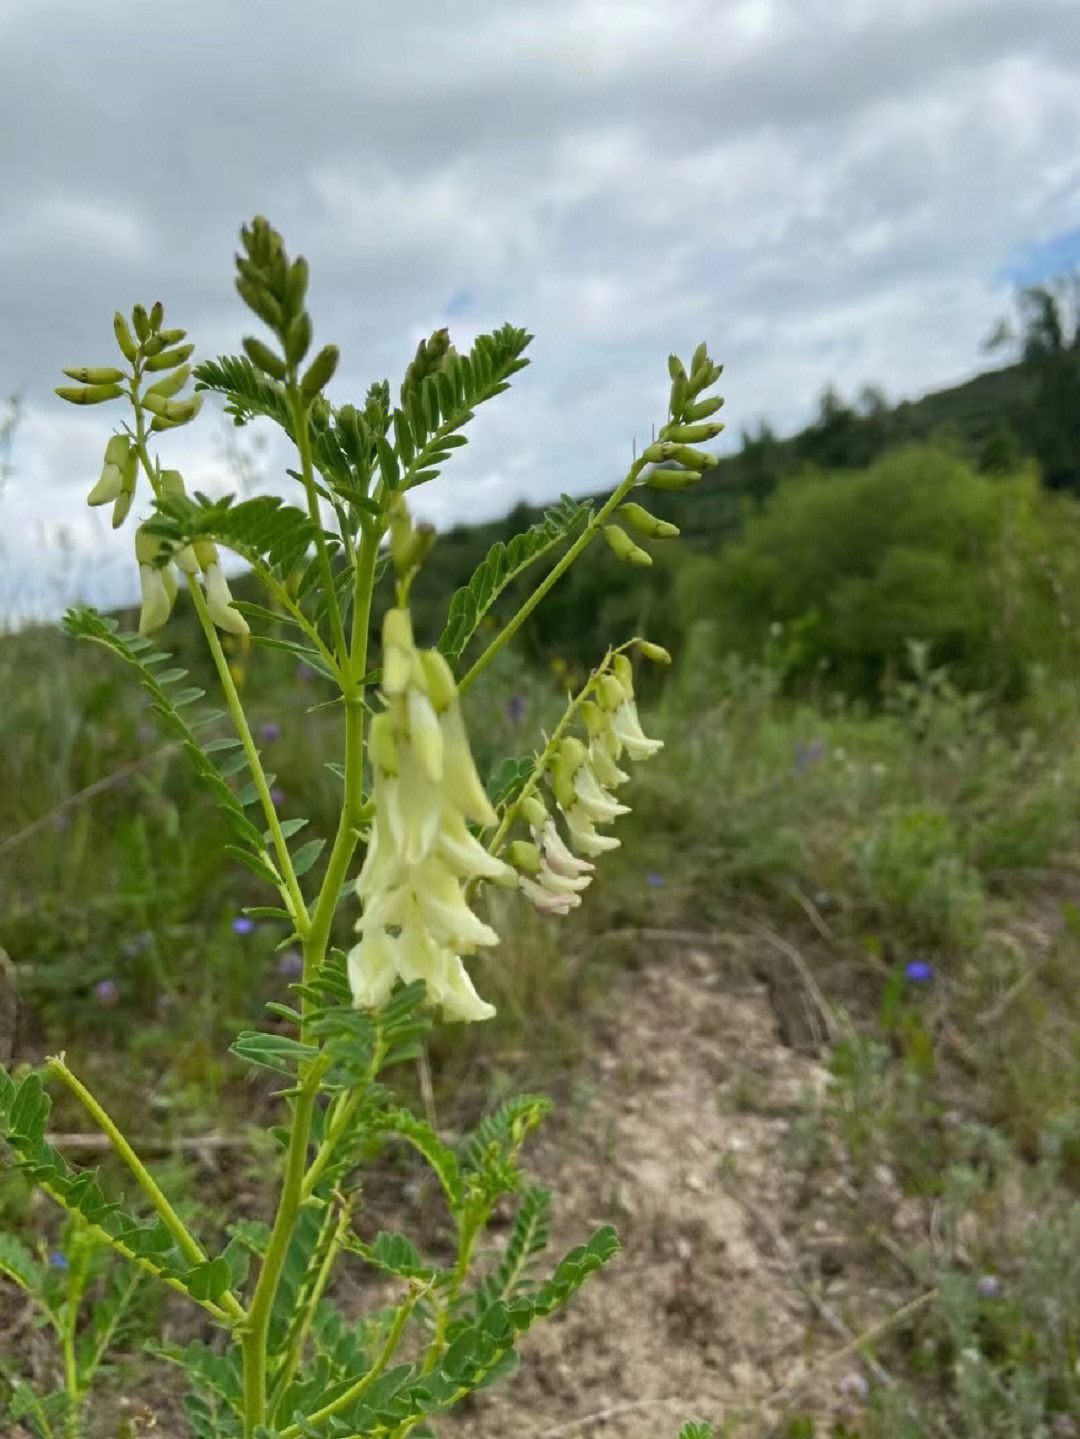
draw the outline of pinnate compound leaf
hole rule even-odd
[[[244,813],[242,805],[226,782],[222,770],[205,751],[188,722],[181,716],[165,686],[183,677],[186,672],[181,669],[166,670],[159,674],[154,671],[170,658],[165,652],[155,651],[144,637],[121,634],[116,621],[89,607],[78,607],[67,612],[62,623],[65,631],[73,636],[90,640],[110,650],[135,669],[140,683],[150,696],[153,706],[179,740],[193,768],[232,828],[239,842],[236,848],[228,847],[247,865],[274,887],[280,886],[280,878],[273,866],[258,829]]]
[[[427,1123],[403,1109],[395,1109],[377,1115],[373,1122],[377,1127],[397,1135],[413,1146],[427,1161],[435,1172],[445,1193],[452,1214],[457,1217],[461,1210],[465,1196],[463,1176],[457,1157],[439,1138]]]
[[[213,501],[198,493],[194,497],[172,493],[156,501],[156,513],[146,524],[147,532],[159,535],[174,547],[181,547],[196,539],[207,538],[222,543],[251,564],[263,564],[285,580],[305,561],[319,531],[306,511],[286,504],[277,496],[264,495],[237,502],[232,494]],[[323,532],[329,545],[336,546],[338,542],[335,535]]]
[[[542,522],[517,535],[507,544],[496,541],[467,584],[452,596],[445,628],[437,646],[451,664],[459,658],[482,619],[502,591],[531,565],[567,539],[591,515],[591,504],[578,502],[565,495],[558,506],[548,510]]]

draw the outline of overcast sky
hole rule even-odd
[[[459,350],[505,320],[534,332],[530,366],[470,426],[471,443],[434,486],[416,493],[416,509],[441,526],[615,483],[666,404],[666,358],[706,340],[724,370],[726,449],[764,418],[782,435],[809,422],[828,383],[850,401],[870,382],[896,402],[991,365],[980,346],[1022,283],[1043,280],[1080,262],[1080,0],[473,0],[466,6],[426,0],[185,0],[185,4],[0,0],[0,394],[19,394],[22,411],[0,500],[0,612],[57,610],[78,596],[108,604],[134,591],[130,527],[116,539],[84,505],[120,406],[76,410],[51,395],[62,365],[113,363],[112,311],[163,299],[168,323],[185,325],[202,358],[236,350],[250,323],[231,285],[239,225],[261,211],[310,262],[315,341],[342,347],[331,400],[361,400],[371,379],[389,377],[394,392],[420,337],[446,323]],[[257,452],[255,430],[233,431],[208,404],[197,425],[162,439],[161,456],[196,488],[222,489],[234,471],[227,447],[238,440],[260,485],[271,483],[275,451]]]

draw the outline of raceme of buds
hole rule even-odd
[[[477,995],[461,957],[498,942],[498,935],[469,909],[464,892],[464,882],[485,879],[500,883],[517,883],[512,868],[490,855],[468,830],[467,820],[489,826],[497,820],[474,767],[454,678],[440,653],[415,649],[408,610],[391,609],[384,619],[382,689],[388,707],[371,722],[370,741],[375,815],[370,844],[355,887],[365,909],[357,927],[362,939],[349,954],[349,979],[356,1005],[375,1006],[385,1002],[396,980],[425,980],[430,1002],[441,1005],[447,1018],[473,1021],[489,1017],[495,1010]]]

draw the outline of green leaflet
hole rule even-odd
[[[529,1281],[529,1275],[547,1244],[550,1234],[550,1192],[539,1186],[534,1186],[526,1191],[519,1206],[505,1251],[494,1273],[483,1281],[476,1291],[474,1303],[475,1312],[481,1312],[495,1300],[511,1300],[521,1293]]]
[[[230,1047],[231,1052],[250,1063],[295,1078],[298,1066],[302,1063],[316,1059],[319,1054],[318,1048],[304,1044],[287,1036],[257,1031],[246,1031],[241,1033]]]
[[[187,671],[177,668],[155,673],[169,658],[168,654],[155,650],[143,636],[119,634],[117,622],[89,607],[78,607],[67,612],[62,623],[66,633],[96,642],[111,650],[136,669],[141,684],[150,695],[154,708],[179,739],[196,773],[212,795],[237,837],[239,845],[227,847],[249,868],[277,888],[280,880],[267,852],[260,832],[244,812],[243,806],[226,783],[222,771],[231,768],[230,761],[218,767],[202,748],[192,729],[181,715],[165,687],[183,677]],[[216,716],[203,716],[203,725]],[[194,692],[184,691],[191,699]]]
[[[199,538],[210,538],[225,545],[251,564],[263,564],[284,581],[300,566],[314,542],[317,528],[306,511],[287,505],[277,496],[264,495],[235,503],[231,494],[213,502],[202,495],[169,494],[157,501],[155,514],[146,524],[147,532],[161,536],[176,548]],[[337,535],[323,531],[326,541],[333,551],[339,544]]]
[[[570,536],[573,531],[592,514],[591,503],[580,503],[564,495],[559,505],[546,511],[544,520],[516,536],[507,544],[496,542],[476,570],[467,585],[459,589],[452,598],[444,630],[437,647],[452,665],[460,657],[480,621],[505,587],[536,561]]]

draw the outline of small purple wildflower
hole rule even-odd
[[[997,1297],[1001,1288],[999,1279],[994,1274],[984,1274],[978,1279],[976,1287],[979,1294],[982,1298],[989,1299]]]
[[[313,676],[314,672],[306,663],[301,663],[296,666],[295,675],[296,680],[302,683],[310,681]]]
[[[281,734],[281,727],[277,722],[269,721],[261,725],[260,730],[260,736],[265,742],[270,743],[278,739]]]
[[[824,758],[826,753],[826,745],[824,739],[816,739],[808,744],[796,746],[795,755],[795,770],[799,772],[804,771]]]
[[[651,870],[646,876],[646,880],[648,885],[655,888],[663,887],[665,881],[663,875]]]
[[[113,979],[106,978],[98,982],[93,989],[96,1001],[104,1007],[110,1008],[115,1007],[119,1000],[119,991]]]
[[[269,792],[271,800],[275,807],[279,807],[284,800],[285,796],[284,792],[279,786],[272,786]]]
[[[519,694],[514,694],[506,700],[505,709],[506,717],[511,724],[516,725],[521,723],[527,713],[528,703],[525,697]]]
[[[49,1254],[49,1265],[60,1270],[68,1270],[69,1264],[67,1257],[61,1252],[57,1251]]]
[[[303,958],[296,950],[289,950],[282,953],[277,963],[277,972],[281,977],[291,980],[300,977],[303,971]]]
[[[865,1402],[869,1394],[869,1385],[864,1376],[856,1372],[849,1372],[841,1380],[839,1385],[840,1393],[845,1399],[860,1403]]]
[[[234,932],[239,935],[249,935],[255,930],[256,926],[254,919],[246,915],[242,915],[235,918],[232,922],[232,927]]]
[[[911,983],[930,983],[934,977],[934,968],[929,962],[922,960],[912,960],[906,965],[904,970],[905,976]]]

